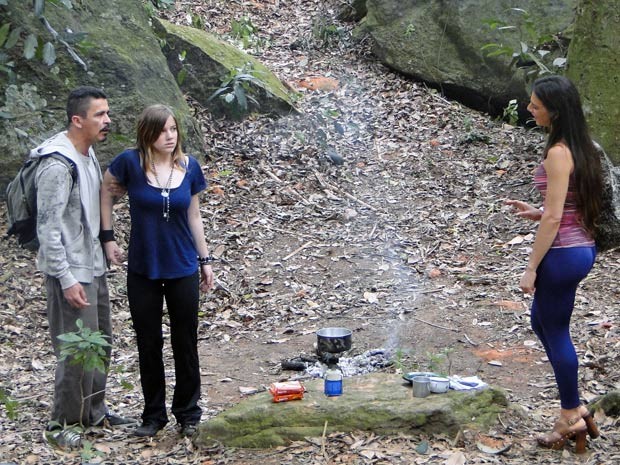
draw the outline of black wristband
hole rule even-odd
[[[207,257],[197,257],[198,263],[201,267],[203,265],[207,265],[211,262],[216,261],[216,259],[210,256],[205,256]]]
[[[108,242],[115,241],[114,231],[112,230],[100,230],[99,237],[100,242],[104,243]]]

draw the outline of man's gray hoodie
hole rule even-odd
[[[80,192],[99,191],[102,178],[101,170],[93,149],[89,148],[89,155],[95,164],[98,173],[99,181],[98,186],[84,186],[88,177],[83,175],[80,157],[85,157],[77,151],[65,132],[60,132],[30,152],[30,157],[39,157],[53,153],[59,153],[72,161],[77,169],[77,179],[74,186],[70,170],[65,164],[49,156],[40,163],[36,176],[37,194],[37,233],[40,244],[38,255],[38,269],[48,275],[58,279],[63,289],[70,287],[78,282],[91,283],[94,276],[96,252],[94,247],[101,247],[98,238],[100,224],[90,224],[90,218],[99,218],[99,211],[91,212],[90,202],[81,198]]]

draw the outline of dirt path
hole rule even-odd
[[[558,404],[551,371],[529,326],[528,300],[516,286],[531,243],[532,226],[516,220],[501,206],[502,197],[536,198],[528,183],[543,139],[539,134],[509,127],[467,109],[372,62],[362,48],[348,41],[348,26],[334,21],[336,3],[308,1],[304,11],[288,2],[231,2],[208,2],[186,2],[167,15],[180,22],[187,6],[207,16],[214,32],[228,33],[231,19],[246,13],[271,41],[259,57],[295,88],[299,80],[317,75],[339,81],[333,91],[304,92],[298,104],[303,114],[275,120],[257,116],[242,122],[217,121],[200,112],[207,134],[206,172],[211,186],[202,204],[208,239],[220,260],[216,266],[218,291],[202,298],[199,334],[204,393],[204,421],[243,398],[245,388],[262,388],[298,373],[281,370],[281,361],[314,351],[315,331],[324,326],[343,326],[353,330],[352,356],[376,348],[392,349],[394,365],[386,370],[395,373],[437,366],[454,374],[475,375],[502,389],[526,416],[515,423],[505,418],[493,434],[511,439],[514,445],[508,457],[481,455],[471,437],[455,445],[450,438],[376,438],[370,433],[327,437],[327,448],[313,440],[276,451],[222,451],[208,455],[178,438],[172,423],[155,442],[137,441],[121,431],[106,431],[92,442],[101,455],[89,457],[102,463],[344,463],[444,463],[459,452],[471,463],[555,463],[562,453],[541,452],[534,446],[533,436],[551,426]],[[48,415],[54,362],[48,342],[41,280],[31,257],[12,242],[2,241],[0,245],[2,304],[0,311],[0,388],[18,402],[17,417],[0,408],[0,457],[22,463],[74,463],[77,458],[51,451],[40,439]],[[603,256],[578,294],[573,334],[582,364],[580,379],[586,401],[618,386],[618,343],[617,314],[619,261],[616,254]],[[123,269],[110,273],[116,340],[108,393],[111,405],[125,415],[139,416],[141,403],[135,344],[125,297]],[[613,419],[602,419],[606,438],[591,445],[590,463],[614,463],[618,441]],[[311,33],[321,14],[342,31],[325,45]],[[384,455],[361,454],[349,446],[362,439]],[[127,232],[127,208],[118,209],[121,239]],[[414,451],[422,439],[431,441],[431,453],[421,456]],[[171,388],[174,382],[172,356],[167,352]],[[344,160],[342,166],[329,160],[334,151]]]

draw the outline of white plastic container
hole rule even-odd
[[[448,392],[449,388],[449,379],[444,377],[430,377],[430,393],[444,393]]]

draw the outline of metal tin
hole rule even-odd
[[[412,379],[412,392],[414,397],[418,397],[422,398],[430,395],[430,378],[425,376],[417,376]]]

